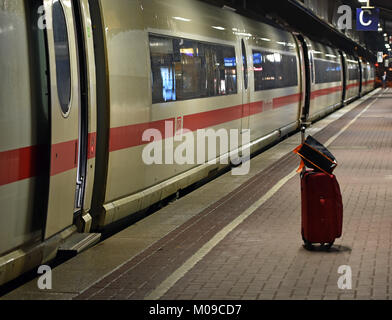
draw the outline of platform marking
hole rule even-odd
[[[295,170],[283,178],[276,184],[263,196],[255,202],[239,216],[219,232],[203,246],[182,265],[167,278],[154,290],[143,299],[145,300],[158,300],[170,290],[175,284],[179,280],[200,261],[216,246],[232,231],[239,225],[273,196],[291,179],[299,174]],[[378,99],[377,97],[375,100],[370,103],[353,119],[343,128],[336,134],[327,141],[324,145],[327,147],[339,136],[370,108]]]

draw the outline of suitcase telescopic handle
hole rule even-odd
[[[310,128],[311,122],[310,122],[303,121],[302,120],[300,128],[301,127],[300,131],[301,129],[301,144],[303,144],[304,143],[306,139],[305,140],[305,136],[306,130],[309,126]]]
[[[305,136],[306,126],[303,126],[302,124],[301,129],[301,143],[302,145],[305,141]]]
[[[305,143],[306,137],[306,128],[310,126],[311,124],[311,122],[301,121],[300,129],[301,133],[301,144],[303,145]],[[303,178],[306,172],[306,168],[304,165],[303,167],[300,175],[302,179]]]

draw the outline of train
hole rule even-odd
[[[204,163],[146,163],[141,156],[149,142],[142,137],[147,129],[162,131],[163,148],[181,145],[180,141],[174,139],[177,132],[185,129],[194,134],[200,129],[237,130],[239,137],[245,129],[249,132],[250,142],[238,145],[238,149],[256,152],[298,130],[302,121],[313,122],[375,89],[375,66],[370,61],[291,30],[265,18],[261,21],[198,0],[12,0],[0,0],[0,107],[0,286],[53,259],[62,245],[75,234],[99,233],[113,225],[159,202],[233,164],[215,160],[207,154]],[[228,150],[218,149],[217,159]],[[169,133],[163,129],[169,125]]]

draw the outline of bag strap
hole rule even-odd
[[[305,168],[305,164],[303,160],[301,158],[300,164],[297,170],[296,171],[297,173],[301,173],[304,169]]]

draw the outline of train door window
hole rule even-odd
[[[152,103],[158,103],[224,95],[233,94],[237,93],[237,78],[235,48],[231,46],[201,42],[189,39],[150,35],[151,72],[152,88]]]
[[[311,83],[314,84],[315,82],[315,75],[314,58],[313,52],[311,49],[309,52],[309,62],[311,78]]]
[[[363,66],[363,81],[367,81],[368,79],[368,70],[366,66],[367,65]]]
[[[55,0],[52,7],[54,44],[55,48],[56,70],[58,96],[61,109],[65,116],[69,113],[71,94],[71,76],[70,61],[69,46],[66,20],[63,8],[59,0]]]
[[[347,60],[349,75],[349,80],[358,80],[359,78],[359,70],[358,65],[354,62],[349,61],[351,60]]]
[[[245,90],[249,89],[248,88],[248,72],[247,57],[245,45],[243,38],[241,42],[242,46],[242,54],[243,66],[244,78],[244,82]]]

